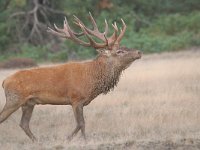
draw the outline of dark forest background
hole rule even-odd
[[[77,45],[68,40],[59,38],[47,32],[47,28],[48,26],[52,27],[53,23],[56,23],[59,27],[63,26],[64,15],[68,18],[70,24],[75,31],[77,27],[72,23],[74,14],[80,18],[86,25],[90,26],[90,23],[87,18],[89,12],[91,12],[95,18],[100,29],[104,30],[104,18],[108,20],[111,34],[112,28],[111,24],[116,21],[119,27],[121,24],[121,18],[123,18],[128,27],[127,31],[122,41],[122,45],[129,47],[140,49],[145,53],[182,50],[187,48],[200,46],[200,0],[0,0],[0,62],[11,57],[26,57],[34,59],[38,61],[65,61],[69,59],[84,59],[92,57],[96,54],[95,50]]]

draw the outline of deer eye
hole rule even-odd
[[[124,52],[126,51],[119,50],[115,53],[120,54],[126,53]]]

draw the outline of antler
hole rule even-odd
[[[90,12],[89,14],[89,18],[93,26],[93,30],[87,28],[79,18],[74,15],[74,23],[80,27],[83,32],[81,33],[77,33],[75,32],[70,28],[66,18],[65,17],[64,24],[64,28],[62,29],[58,28],[54,23],[54,26],[55,30],[51,29],[53,28],[48,27],[49,30],[48,31],[58,36],[65,38],[70,39],[75,42],[81,45],[89,47],[93,47],[96,49],[103,48],[107,48],[111,50],[115,49],[119,47],[119,44],[125,32],[126,28],[126,26],[123,20],[121,18],[123,25],[123,29],[121,29],[121,32],[119,36],[117,36],[118,30],[116,23],[112,24],[112,25],[114,29],[113,35],[108,38],[107,36],[108,32],[108,29],[109,31],[107,22],[105,19],[105,30],[102,34],[99,30],[95,20],[94,19],[91,14]],[[93,40],[91,36],[91,35],[94,36],[103,41],[103,43],[98,43]],[[84,35],[88,38],[89,42],[85,42],[85,41],[79,39],[78,37]]]
[[[124,21],[123,20],[122,18],[121,20],[123,25],[123,29],[120,28],[120,34],[114,44],[113,49],[116,49],[120,47],[120,42],[122,39],[125,33],[126,29],[126,25]]]

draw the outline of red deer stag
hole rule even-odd
[[[120,47],[120,42],[126,30],[126,25],[122,19],[121,19],[123,26],[118,36],[118,28],[116,23],[112,24],[114,30],[111,36],[107,38],[108,28],[107,22],[105,19],[105,32],[101,33],[99,30],[95,21],[90,13],[89,19],[92,23],[93,29],[87,28],[80,19],[75,16],[74,17],[75,24],[83,31],[79,33],[74,32],[69,26],[66,17],[64,21],[64,28],[60,29],[54,24],[55,30],[49,28],[49,32],[61,37],[69,39],[83,46],[95,48],[99,53],[99,54],[94,60],[86,62],[71,62],[57,66],[42,68],[38,68],[20,71],[12,75],[5,79],[2,85],[5,91],[6,103],[0,115],[0,123],[7,119],[11,114],[21,107],[22,109],[22,116],[20,126],[25,132],[31,140],[35,141],[36,139],[29,128],[29,124],[35,104],[71,105],[73,109],[74,114],[77,125],[69,137],[70,141],[80,130],[85,140],[85,123],[83,115],[83,107],[87,105],[100,94],[106,94],[117,85],[121,74],[134,60],[141,58],[141,52],[137,50],[131,49],[124,47]],[[88,40],[88,42],[81,40],[78,36],[85,36]],[[101,40],[102,42],[97,42],[91,37],[95,37]]]

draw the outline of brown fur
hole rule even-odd
[[[136,51],[131,51],[125,48],[120,48],[119,50],[114,52],[106,51],[102,52],[97,58],[91,61],[87,62],[73,62],[51,67],[31,69],[29,70],[23,70],[16,73],[4,80],[3,86],[5,91],[6,99],[7,100],[3,110],[0,114],[0,123],[4,121],[10,115],[20,107],[22,107],[22,117],[20,125],[25,132],[32,140],[36,139],[29,129],[29,123],[32,113],[33,109],[36,104],[70,105],[72,105],[77,123],[77,127],[76,128],[69,137],[71,140],[75,134],[80,130],[85,138],[85,125],[83,115],[83,106],[87,105],[96,97],[100,94],[106,94],[117,85],[121,74],[123,70],[127,68],[134,60],[140,58],[141,56],[140,52]]]
[[[124,69],[128,66],[136,59],[140,58],[141,54],[136,51],[130,51],[122,47],[119,51],[123,51],[126,53],[122,55],[117,55],[117,53],[112,53],[108,51],[102,52],[95,60],[88,62],[73,62],[53,67],[32,69],[30,70],[23,70],[18,72],[4,80],[3,86],[5,91],[6,98],[7,100],[3,110],[0,115],[0,123],[4,121],[6,118],[20,107],[22,107],[23,114],[20,125],[27,135],[33,140],[36,140],[29,128],[29,122],[33,111],[34,105],[39,104],[67,105],[72,105],[77,123],[77,127],[76,128],[69,138],[70,139],[81,129],[83,135],[85,138],[85,131],[83,113],[83,106],[87,105],[96,97],[101,93],[106,94],[117,85],[121,74]]]

